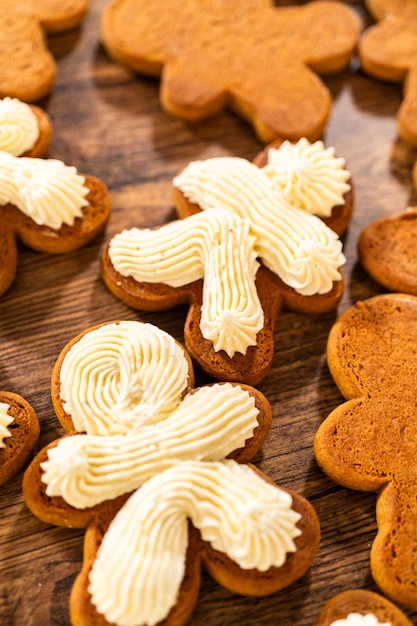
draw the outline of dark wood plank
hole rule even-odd
[[[171,177],[190,160],[220,155],[241,156],[252,159],[262,147],[249,126],[228,111],[204,123],[188,124],[166,117],[158,103],[158,80],[136,76],[111,61],[99,44],[99,19],[107,0],[95,0],[81,29],[49,40],[58,61],[57,84],[44,105],[55,127],[50,155],[104,180],[111,191],[114,207],[106,235],[80,251],[56,257],[21,248],[16,282],[0,300],[0,388],[21,394],[34,406],[41,420],[40,446],[62,434],[50,401],[50,372],[61,349],[73,336],[91,325],[113,319],[139,319],[155,323],[182,342],[185,309],[149,314],[135,312],[113,298],[100,279],[99,255],[105,240],[126,226],[154,226],[175,217],[171,196]],[[312,318],[283,311],[276,327],[276,354],[271,372],[259,386],[273,405],[273,425],[256,463],[278,483],[307,496],[316,508],[323,529],[319,553],[310,573],[290,588],[266,598],[256,599],[234,596],[203,575],[200,597],[190,625],[223,626],[285,625],[312,626],[325,600],[350,586],[376,589],[369,570],[369,549],[375,534],[375,495],[353,492],[334,485],[315,465],[312,443],[317,426],[342,399],[328,372],[325,357],[326,338],[336,316],[357,301],[382,292],[364,273],[358,263],[356,245],[358,234],[370,220],[417,203],[417,195],[411,184],[411,167],[417,157],[417,151],[397,138],[395,117],[401,98],[401,87],[380,83],[364,76],[354,63],[349,71],[326,80],[335,101],[324,139],[347,159],[356,188],[356,210],[345,240],[346,265],[344,271],[346,290],[337,312]],[[30,514],[21,496],[21,474],[2,488],[0,495],[0,625],[5,626],[69,626],[68,600],[73,578],[81,568],[83,531],[48,527]],[[197,374],[198,384],[206,382],[202,373]]]

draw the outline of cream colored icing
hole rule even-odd
[[[335,151],[333,147],[326,148],[321,140],[311,144],[307,139],[303,138],[296,143],[285,141],[277,148],[270,148],[267,153],[268,157],[267,165],[263,168],[263,172],[271,179],[272,185],[282,193],[291,204],[321,217],[329,217],[334,207],[344,204],[344,196],[350,189],[350,172],[344,168],[345,164],[345,159],[335,156]]]
[[[153,478],[132,495],[114,519],[104,537],[90,575],[89,592],[98,611],[111,623],[121,626],[154,625],[165,618],[176,601],[185,569],[185,557],[188,541],[188,519],[200,530],[201,536],[217,550],[224,553],[242,568],[266,571],[271,567],[279,567],[285,562],[287,553],[296,551],[294,540],[301,532],[296,525],[301,516],[292,509],[292,498],[288,493],[265,481],[247,466],[231,461],[212,463],[188,461],[176,465]]]
[[[344,619],[339,619],[333,622],[330,626],[391,626],[391,622],[385,622],[383,623],[379,622],[375,615],[370,613],[366,614],[362,614],[354,612],[356,613],[351,613]]]
[[[53,159],[42,159],[23,157],[16,157],[5,152],[0,152],[0,205],[9,203],[15,206],[36,223],[57,230],[64,224],[73,225],[76,218],[83,215],[82,208],[88,205],[86,197],[90,190],[84,184],[85,178],[79,175],[75,167],[67,166],[61,161]]]
[[[110,435],[130,433],[135,428],[158,422],[170,415],[180,404],[189,383],[189,366],[182,347],[168,334],[152,325],[134,321],[122,321],[103,325],[84,334],[66,353],[60,369],[60,394],[64,410],[70,415],[76,430],[93,435]]]
[[[264,322],[263,312],[255,286],[255,278],[259,264],[256,259],[255,243],[247,221],[223,209],[217,209],[207,213],[198,213],[184,220],[177,220],[157,229],[142,229],[134,228],[124,231],[112,238],[109,248],[109,255],[114,268],[124,276],[132,276],[137,282],[162,283],[175,287],[181,286],[204,278],[203,289],[203,301],[200,326],[203,336],[212,342],[216,351],[224,350],[231,358],[237,352],[245,354],[248,347],[256,344],[256,337]]]
[[[17,157],[29,150],[34,146],[39,136],[39,130],[37,118],[31,109],[29,105],[15,98],[6,97],[0,101],[0,151],[4,151]]]
[[[4,448],[5,444],[4,439],[11,436],[11,434],[7,427],[13,422],[13,418],[8,413],[9,407],[8,403],[0,402],[0,448]]]
[[[265,265],[288,285],[302,295],[324,294],[331,290],[334,282],[341,280],[339,269],[346,261],[342,251],[342,244],[338,237],[321,219],[290,203],[279,189],[274,186],[271,180],[264,171],[245,159],[230,157],[219,157],[200,161],[191,162],[174,180],[174,184],[191,202],[196,204],[205,212],[217,207],[222,207],[248,221],[250,225],[250,231],[255,240],[254,249]]]
[[[193,459],[201,461],[219,461],[235,450],[241,448],[252,435],[257,425],[258,410],[255,406],[253,397],[241,387],[226,383],[203,387],[184,397],[181,403],[172,409],[168,416],[163,409],[158,413],[159,398],[155,398],[151,423],[135,426],[129,434],[108,436],[74,435],[60,440],[56,447],[49,449],[48,458],[42,465],[42,481],[47,484],[46,493],[50,496],[61,496],[69,504],[80,510],[137,489],[153,476],[179,461]],[[108,392],[102,380],[95,391],[105,396]],[[174,377],[176,371],[174,361],[171,368]],[[155,378],[159,373],[151,366]],[[163,372],[162,366],[158,369]]]

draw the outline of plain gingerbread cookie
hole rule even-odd
[[[250,123],[261,140],[266,144],[277,138],[296,140],[304,136],[312,141],[321,137],[331,109],[331,95],[318,76],[342,71],[347,67],[359,36],[360,22],[353,10],[340,3],[321,1],[308,3],[304,6],[276,8],[270,0],[236,0],[225,2],[210,0],[200,4],[197,11],[193,0],[173,4],[170,0],[156,3],[152,0],[113,0],[103,14],[101,29],[102,41],[110,56],[137,72],[161,77],[160,98],[162,107],[170,114],[188,121],[201,120],[229,107]]]
[[[400,136],[410,144],[417,145],[417,3],[413,0],[366,0],[365,4],[378,23],[365,30],[359,40],[358,46],[360,62],[363,69],[372,76],[384,81],[400,83],[404,85],[404,98],[397,115],[397,123]]]
[[[380,589],[395,602],[412,610],[417,610],[415,555],[417,551],[417,491],[416,470],[417,448],[417,415],[415,385],[417,374],[416,330],[417,326],[417,297],[403,294],[384,294],[359,302],[342,314],[330,331],[326,355],[330,371],[346,402],[331,412],[318,429],[314,446],[317,462],[326,474],[336,482],[351,489],[377,492],[376,515],[378,530],[370,552],[371,573]]]

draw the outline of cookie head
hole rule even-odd
[[[329,415],[318,429],[315,440],[315,454],[319,465],[330,478],[348,488],[377,492],[377,515],[378,531],[371,549],[370,562],[373,577],[382,591],[396,602],[413,610],[417,608],[415,589],[417,582],[414,564],[414,555],[417,548],[414,529],[416,525],[417,513],[416,461],[417,449],[416,408],[414,382],[417,372],[417,361],[415,347],[415,332],[417,321],[417,298],[403,294],[384,294],[356,304],[339,318],[330,332],[327,351],[329,368],[346,401]]]
[[[136,71],[161,77],[160,98],[163,108],[170,114],[190,121],[201,120],[228,107],[250,122],[261,140],[267,143],[278,137],[294,140],[304,136],[312,140],[320,138],[332,105],[330,94],[317,75],[339,71],[347,67],[361,27],[355,13],[340,3],[316,2],[300,7],[277,8],[268,0],[236,0],[226,3],[204,0],[196,11],[192,0],[175,6],[175,20],[172,15],[173,4],[166,0],[157,4],[149,0],[141,3],[140,10],[135,0],[114,0],[103,13],[101,31],[103,44],[112,57]]]
[[[127,229],[112,239],[102,255],[102,275],[109,289],[118,297],[135,308],[149,310],[168,308],[187,302],[190,306],[185,327],[185,339],[188,351],[209,375],[221,380],[232,380],[254,384],[267,374],[273,357],[273,330],[278,310],[284,308],[306,313],[318,313],[335,307],[344,290],[340,268],[344,262],[341,240],[315,212],[330,217],[333,206],[345,203],[345,194],[350,193],[350,175],[340,160],[327,153],[321,141],[313,145],[303,139],[291,151],[295,150],[302,165],[297,172],[290,166],[284,176],[287,158],[280,159],[276,152],[285,152],[285,144],[278,150],[272,149],[273,157],[264,168],[241,158],[221,157],[190,163],[173,181],[174,199],[179,216],[184,218],[155,229]],[[311,151],[315,154],[311,164],[306,157]]]
[[[97,624],[156,623],[162,620],[174,624],[184,624],[195,606],[200,584],[200,570],[203,562],[213,577],[229,589],[242,594],[265,595],[289,585],[308,570],[317,551],[320,533],[317,517],[311,505],[299,495],[277,487],[268,477],[247,463],[261,446],[271,421],[271,408],[262,393],[246,385],[219,383],[193,389],[192,362],[182,347],[169,335],[147,323],[115,321],[89,329],[69,342],[58,359],[52,375],[52,395],[56,413],[68,434],[40,451],[25,473],[22,490],[31,511],[46,523],[87,528],[83,567],[72,588],[70,606],[73,626]],[[121,600],[119,580],[124,580]],[[127,540],[129,550],[119,549]],[[240,530],[236,536],[236,519]],[[148,597],[159,599],[148,603]]]
[[[412,144],[417,146],[417,6],[414,0],[367,0],[366,5],[377,21],[375,25],[364,31],[359,41],[359,55],[362,68],[371,75],[381,80],[402,83],[404,87],[404,98],[398,112],[397,119],[399,133],[402,138]]]

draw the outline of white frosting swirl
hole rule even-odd
[[[152,325],[133,321],[123,321],[106,324],[88,332],[68,350],[63,360],[60,371],[60,394],[64,410],[70,415],[76,430],[93,435],[110,435],[130,433],[134,429],[147,424],[157,423],[171,414],[181,402],[189,381],[189,368],[182,347],[168,334]]]
[[[245,354],[248,346],[256,345],[256,335],[263,326],[264,319],[255,284],[256,273],[259,265],[256,259],[255,244],[248,222],[224,209],[217,209],[207,213],[199,213],[182,220],[177,220],[157,229],[144,229],[132,228],[114,236],[109,245],[109,255],[114,268],[123,276],[131,276],[139,282],[162,283],[176,287],[204,278],[203,301],[200,326],[203,336],[212,342],[216,351],[224,350],[231,358],[237,352]]]
[[[29,150],[34,146],[39,136],[39,130],[37,118],[31,109],[29,105],[15,98],[6,97],[0,101],[0,151],[4,151],[17,157]]]
[[[375,615],[370,613],[366,614],[361,614],[356,612],[354,613],[350,613],[346,618],[337,620],[332,622],[330,626],[391,626],[391,622],[379,622]]]
[[[188,540],[187,527],[189,518],[200,532],[203,539],[235,561],[241,568],[267,571],[271,566],[280,567],[285,561],[287,554],[297,550],[293,539],[301,534],[296,525],[301,516],[292,509],[292,498],[288,493],[268,483],[247,466],[231,461],[208,463],[191,461],[178,464],[153,478],[133,494],[114,519],[102,542],[90,575],[89,592],[98,611],[111,623],[121,626],[154,625],[165,618],[176,601],[178,592],[185,570],[185,556]]]
[[[86,508],[136,489],[156,474],[183,460],[217,461],[223,459],[234,450],[241,448],[252,435],[257,425],[258,412],[252,396],[240,387],[226,383],[203,387],[188,395],[166,416],[166,406],[157,411],[165,398],[154,397],[153,421],[134,428],[130,434],[108,436],[76,435],[61,439],[56,447],[48,450],[48,460],[42,464],[42,481],[48,485],[46,491],[49,496],[62,496],[67,503],[79,509]],[[171,369],[171,376],[178,374],[174,363],[165,363],[165,368]],[[95,392],[106,396],[108,391],[104,382]],[[157,383],[159,372],[151,366],[151,370]]]
[[[4,439],[11,436],[11,434],[7,427],[14,421],[12,416],[8,415],[9,407],[8,403],[0,402],[0,448],[4,448],[5,444]]]
[[[340,267],[346,261],[342,251],[342,244],[337,235],[323,223],[321,219],[289,203],[281,191],[275,188],[271,180],[264,171],[245,159],[229,157],[220,157],[192,162],[174,179],[174,184],[192,202],[196,204],[204,211],[209,211],[216,207],[221,207],[248,221],[250,225],[250,231],[255,239],[255,252],[265,265],[288,285],[302,295],[324,294],[331,290],[334,282],[341,280]]]
[[[0,152],[0,205],[9,203],[15,206],[36,223],[57,230],[64,224],[73,225],[75,218],[83,216],[82,207],[89,205],[86,197],[90,190],[84,185],[85,178],[79,175],[75,167],[67,166],[59,160],[22,157],[15,157],[5,152]]]
[[[350,172],[344,168],[346,159],[335,157],[334,147],[326,148],[321,140],[311,144],[307,139],[303,138],[296,143],[285,141],[277,148],[269,148],[268,153],[268,163],[262,170],[271,180],[273,186],[281,192],[291,204],[321,217],[330,217],[333,207],[344,204],[344,195],[350,190],[350,186],[347,182],[350,178]]]

